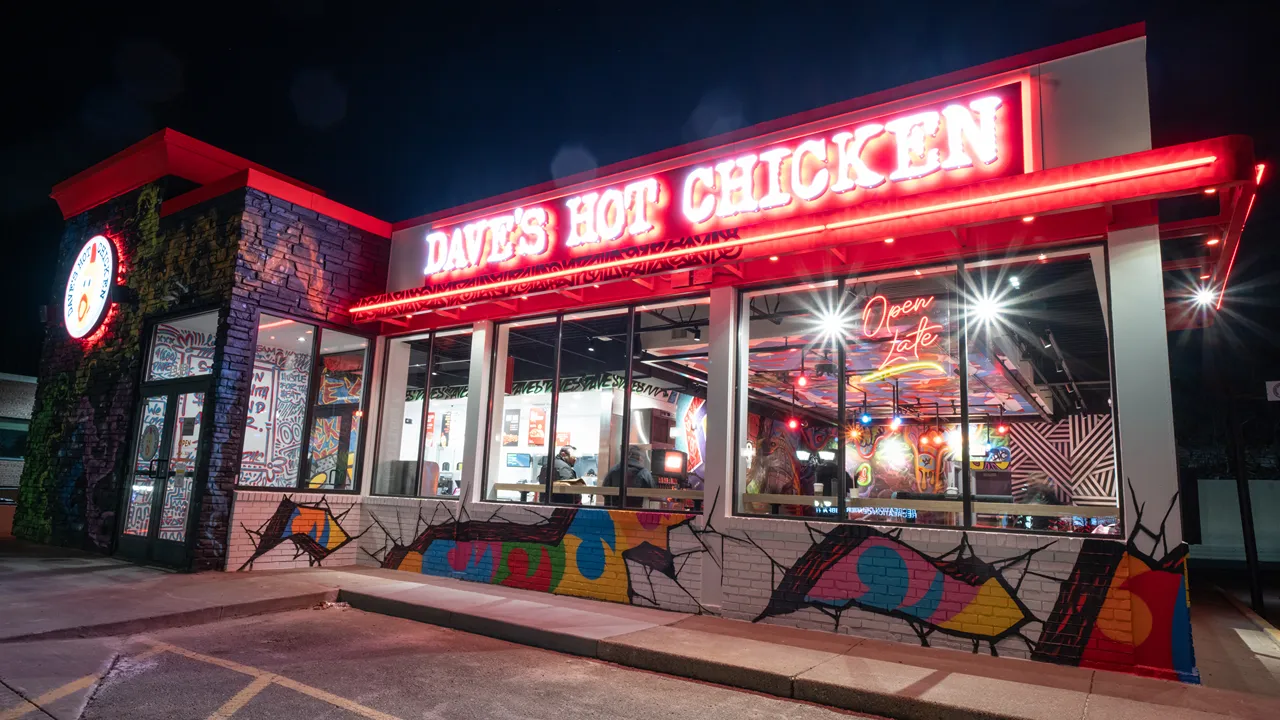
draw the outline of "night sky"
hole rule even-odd
[[[1273,28],[1261,21],[1255,4],[1060,0],[1033,2],[735,2],[483,3],[416,3],[413,9],[372,13],[375,4],[274,0],[260,3],[199,3],[208,10],[187,16],[194,4],[94,3],[83,10],[57,3],[28,3],[24,10],[44,14],[3,45],[6,112],[0,167],[0,211],[9,277],[0,286],[4,344],[0,372],[35,374],[43,335],[36,308],[52,298],[61,217],[49,194],[51,186],[166,125],[324,189],[333,199],[393,222],[715,134],[1142,20],[1147,22],[1154,142],[1158,146],[1232,133],[1253,135],[1259,158],[1280,161]],[[1280,199],[1272,175],[1247,230],[1228,299],[1241,375],[1280,378],[1272,316],[1280,303],[1280,263],[1274,243]],[[1195,384],[1196,363],[1180,368],[1179,352],[1192,356],[1197,337],[1175,335],[1175,376]]]

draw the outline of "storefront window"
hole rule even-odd
[[[382,412],[382,427],[374,486],[374,494],[429,497],[459,495],[463,458],[463,435],[466,419],[472,331],[464,330],[438,332],[426,337],[388,340]]]
[[[970,264],[964,277],[968,321],[968,380],[972,524],[976,526],[1119,535],[1118,489],[1113,425],[1105,258],[1102,247]]]
[[[146,381],[178,379],[212,374],[218,318],[218,312],[209,312],[198,315],[159,322],[154,331],[150,359],[147,370]]]
[[[750,514],[791,515],[872,522],[1118,534],[1119,515],[1112,412],[1105,256],[1100,248],[903,271],[743,293],[745,359],[740,399],[746,402],[745,426],[739,429],[738,512]]]
[[[944,267],[846,279],[845,291],[851,318],[846,334],[846,433],[844,465],[848,484],[847,518],[872,522],[953,525],[962,524],[961,397],[958,369],[958,309],[955,292],[955,267]]]
[[[359,437],[362,425],[366,362],[369,340],[335,330],[321,329],[317,364],[318,376],[315,381],[311,406],[305,487],[313,489],[350,491],[355,489],[355,473],[358,466]]]
[[[675,510],[690,508],[701,499],[702,458],[705,452],[705,343],[701,338],[707,322],[706,298],[670,304],[579,313],[499,325],[491,438],[488,450],[488,499]]]
[[[315,327],[292,320],[262,313],[259,321],[257,342],[238,483],[243,486],[275,488],[293,488],[299,485],[301,455],[314,347]]]

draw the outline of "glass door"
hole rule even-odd
[[[205,380],[149,383],[144,388],[139,406],[139,416],[131,456],[120,534],[119,553],[127,557],[178,566],[185,566],[188,535],[198,487],[197,474],[203,458],[203,416],[207,385]]]

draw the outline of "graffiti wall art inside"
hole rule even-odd
[[[349,543],[359,538],[362,533],[352,535],[343,527],[343,523],[351,508],[335,514],[325,499],[315,503],[297,503],[289,496],[284,496],[272,516],[254,531],[242,524],[241,528],[253,546],[253,553],[239,569],[252,569],[254,562],[284,543],[289,541],[294,547],[293,560],[307,555],[309,565],[319,565],[332,554]]]
[[[532,523],[514,522],[503,514],[520,511],[500,507],[486,520],[471,519],[464,508],[461,517],[452,516],[444,504],[438,504],[431,519],[418,517],[416,535],[402,540],[389,526],[371,513],[371,525],[380,528],[385,543],[368,554],[382,567],[500,585],[617,602],[661,606],[660,590],[681,592],[692,606],[697,607],[696,589],[681,583],[691,569],[690,559],[704,550],[695,540],[691,525],[695,516],[675,513],[610,511],[579,509],[556,509],[545,515],[531,516]],[[672,552],[672,533],[687,533],[686,549]]]

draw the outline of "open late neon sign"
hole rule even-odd
[[[605,184],[561,198],[524,206],[452,226],[433,228],[426,234],[427,262],[424,271],[430,284],[455,281],[546,262],[577,259],[596,252],[854,206],[864,202],[919,193],[1024,172],[1022,87],[1016,83],[939,103],[857,123],[614,184]]]

